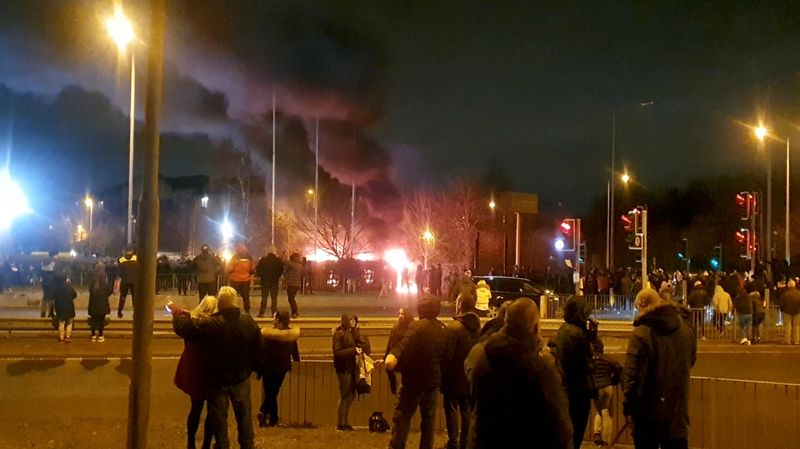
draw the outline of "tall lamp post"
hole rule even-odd
[[[84,204],[88,211],[89,217],[89,231],[88,236],[89,250],[91,254],[92,241],[93,221],[93,212],[94,202],[92,198],[87,194],[84,200]]]
[[[424,269],[427,270],[428,268],[429,253],[435,240],[435,237],[433,233],[430,229],[426,229],[423,233],[421,237],[422,237],[424,249],[423,253],[424,263]]]
[[[133,206],[133,187],[134,153],[135,109],[135,62],[134,51],[130,50],[130,102],[129,125],[129,156],[127,214],[126,226],[128,247],[132,244]],[[134,41],[135,37],[132,24],[124,14],[120,6],[116,7],[115,14],[106,21],[106,28],[109,35],[116,45],[121,56],[124,56],[130,44]]]
[[[503,210],[502,220],[503,234],[503,258],[502,267],[504,276],[507,275],[507,261],[508,241],[506,227],[506,217],[505,210]],[[492,199],[489,204],[490,210],[494,213],[497,206],[496,202]]]
[[[764,254],[768,276],[770,278],[772,271],[771,267],[772,251],[771,241],[772,233],[771,229],[772,221],[772,161],[771,154],[765,144],[765,140],[770,133],[763,125],[759,125],[753,130],[758,143],[758,151],[765,153],[766,163],[766,224],[765,237],[766,251],[761,254]]]

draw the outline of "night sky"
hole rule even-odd
[[[215,174],[211,154],[216,143],[227,139],[269,155],[271,95],[275,88],[278,109],[313,130],[315,117],[321,120],[322,165],[334,178],[392,195],[422,185],[439,185],[459,175],[478,176],[490,169],[508,175],[507,183],[516,190],[539,193],[546,208],[561,203],[566,211],[585,212],[604,192],[610,166],[612,110],[617,109],[618,169],[626,165],[645,188],[679,186],[696,177],[754,171],[762,162],[746,124],[762,117],[780,135],[800,139],[800,2],[787,1],[625,2],[618,1],[368,2],[322,1],[315,2],[183,0],[170,2],[168,25],[162,172],[167,175]],[[13,171],[37,197],[34,207],[45,208],[58,192],[93,190],[126,182],[128,68],[104,33],[102,19],[113,11],[112,1],[4,0],[0,6],[0,139],[9,152]],[[144,92],[146,29],[146,2],[125,2],[142,38],[136,51],[140,93]]]

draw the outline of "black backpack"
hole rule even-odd
[[[387,431],[391,428],[387,421],[382,412],[375,411],[369,419],[369,428],[370,432],[376,432],[383,433]]]

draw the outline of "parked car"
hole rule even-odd
[[[485,281],[489,286],[492,296],[490,300],[489,307],[488,317],[496,317],[502,303],[508,300],[513,300],[522,297],[527,297],[531,299],[540,307],[541,296],[547,296],[552,305],[560,299],[547,289],[535,286],[529,279],[517,277],[501,276],[473,276],[472,280],[476,283],[481,280]]]

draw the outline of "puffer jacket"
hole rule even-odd
[[[450,354],[446,356],[449,360],[442,374],[442,382],[441,389],[444,394],[456,397],[469,397],[469,386],[463,367],[465,360],[473,346],[478,342],[481,326],[480,318],[472,311],[462,315],[454,317],[453,321],[447,325],[447,332],[450,340],[449,344]]]
[[[229,271],[229,280],[233,282],[246,282],[250,281],[255,268],[253,260],[249,254],[238,254],[231,259]]]
[[[353,329],[349,327],[350,318],[346,315],[342,315],[342,325],[336,329],[333,336],[332,349],[334,361],[334,368],[337,373],[356,373],[356,345],[361,344],[363,353],[367,355],[371,355],[371,348],[369,340],[366,336],[362,335],[358,329]]]
[[[634,329],[629,339],[623,376],[624,414],[632,417],[636,430],[660,439],[687,438],[690,423],[688,405],[690,371],[696,361],[696,339],[690,327],[681,319],[679,310],[673,305],[664,303],[642,314],[634,323]]]
[[[595,354],[593,361],[594,361],[594,365],[593,378],[596,390],[599,390],[608,386],[615,385],[620,382],[622,370],[620,363],[605,354]]]
[[[491,291],[488,285],[485,281],[482,280],[478,282],[476,289],[476,302],[475,309],[482,311],[487,311],[489,308],[489,303],[492,296]]]

